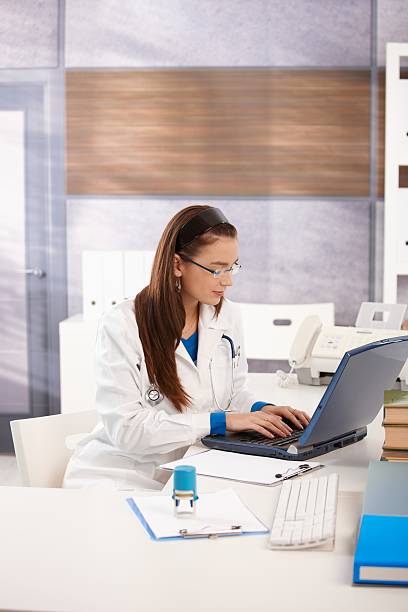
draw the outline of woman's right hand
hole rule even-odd
[[[260,411],[250,413],[226,413],[226,427],[227,431],[236,432],[251,430],[255,431],[267,437],[272,438],[276,436],[285,437],[292,434],[292,429],[284,422],[280,416]]]

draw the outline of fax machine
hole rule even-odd
[[[291,348],[289,359],[289,363],[295,372],[300,383],[311,385],[323,385],[329,383],[345,352],[351,349],[379,340],[408,335],[408,331],[374,328],[331,326],[325,326],[317,315],[312,315],[305,318],[298,330]],[[404,366],[396,383],[396,387],[408,391],[408,360]]]

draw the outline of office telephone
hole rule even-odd
[[[408,331],[400,329],[396,330],[373,328],[366,328],[335,326],[325,326],[317,315],[310,315],[304,319],[299,328],[293,342],[289,356],[289,364],[296,373],[300,383],[312,385],[320,385],[329,383],[343,356],[346,351],[382,339],[408,335]],[[408,389],[408,361],[402,370],[399,378],[401,389]]]

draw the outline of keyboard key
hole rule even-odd
[[[313,524],[313,515],[309,515],[311,516],[306,516],[303,521],[303,523],[304,527],[308,527],[312,528]]]
[[[278,527],[282,530],[284,522],[284,517],[280,518],[275,516],[273,524],[273,527]]]
[[[310,483],[308,496],[306,510],[306,516],[313,516],[314,513],[316,500],[318,484],[318,479],[316,478],[312,478],[314,479],[310,479]]]
[[[286,520],[283,522],[282,529],[285,525],[286,526],[292,530],[301,529],[303,525],[303,522],[301,521],[290,520]]]
[[[324,513],[326,499],[327,483],[327,477],[319,478],[318,488],[315,509],[315,513],[323,515]]]
[[[301,484],[299,481],[295,481],[292,483],[292,487],[287,508],[286,515],[286,520],[292,521],[295,519],[298,500]]]
[[[323,522],[321,521],[319,522],[313,526],[312,533],[312,540],[318,540],[322,539],[323,533]]]
[[[285,481],[282,485],[281,492],[275,516],[277,518],[285,518],[287,506],[291,489],[291,485],[290,481]]]
[[[289,525],[284,525],[284,527],[282,533],[282,537],[286,539],[289,544],[291,543],[293,530],[291,526]]]
[[[302,539],[303,543],[307,543],[311,541],[312,537],[312,527],[311,525],[309,526],[304,526],[304,528],[302,534]]]
[[[295,529],[292,534],[292,540],[291,540],[293,545],[298,545],[301,543],[302,539],[302,529]]]
[[[306,515],[306,508],[308,493],[309,491],[310,481],[309,479],[302,482],[302,485],[296,512],[296,520],[304,519]]]

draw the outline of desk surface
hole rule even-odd
[[[93,490],[31,489],[15,487],[0,487],[1,522],[0,527],[0,609],[37,611],[114,612],[141,611],[203,611],[209,609],[260,612],[276,609],[292,612],[303,610],[317,612],[353,610],[383,612],[387,609],[397,612],[407,610],[407,590],[394,587],[351,587],[354,541],[369,460],[379,458],[382,442],[381,415],[369,426],[367,438],[351,447],[340,449],[320,458],[326,467],[318,473],[340,472],[340,489],[335,550],[331,552],[307,551],[285,552],[268,550],[266,535],[228,539],[167,542],[151,542],[125,502],[126,494]],[[232,485],[247,504],[266,524],[271,524],[279,489],[231,482],[199,476],[199,491],[211,491]],[[312,411],[324,389],[307,387],[276,388],[275,376],[250,374],[250,386],[266,399]]]

